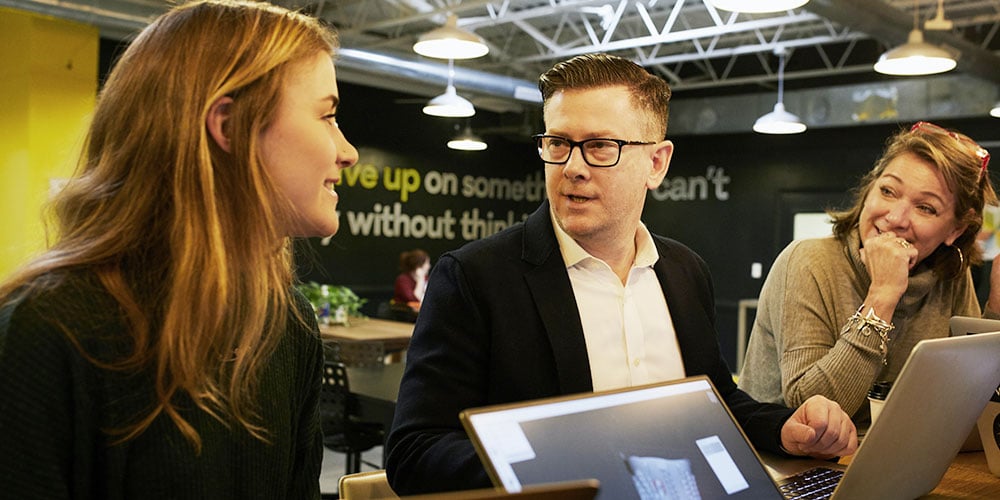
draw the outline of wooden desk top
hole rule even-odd
[[[1000,498],[1000,479],[989,471],[984,451],[959,453],[949,467],[939,484],[928,494],[919,498],[936,500],[947,499],[973,499]],[[831,463],[807,458],[785,458],[762,452],[761,457],[772,477],[782,478],[818,465]]]
[[[936,488],[929,494],[922,497],[927,499],[992,498],[1000,498],[1000,477],[995,476],[989,471],[984,451],[977,452],[963,452],[958,454]]]
[[[349,326],[339,325],[320,325],[321,336],[326,339],[353,341],[380,341],[386,344],[386,350],[392,350],[405,349],[408,345],[413,332],[414,325],[410,323],[374,318],[351,318]]]

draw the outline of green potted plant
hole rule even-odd
[[[365,317],[359,310],[367,301],[354,293],[349,287],[336,285],[320,284],[313,281],[296,286],[303,293],[313,306],[319,322],[326,324],[349,324],[350,317],[359,318]]]

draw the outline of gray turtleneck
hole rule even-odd
[[[780,403],[795,408],[812,395],[819,394],[837,402],[859,424],[869,421],[868,405],[864,403],[868,389],[876,380],[894,381],[915,344],[921,340],[948,336],[950,316],[979,316],[980,312],[970,272],[954,280],[940,280],[929,267],[918,265],[910,275],[908,288],[894,311],[886,364],[882,360],[878,335],[866,335],[848,327],[848,320],[861,306],[870,285],[870,278],[861,261],[859,236],[854,231],[846,242],[832,237],[794,241],[778,256],[762,287],[756,316],[738,386],[760,401]]]

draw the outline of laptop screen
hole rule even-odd
[[[525,485],[588,478],[599,479],[601,487],[598,497],[603,499],[650,498],[782,498],[775,485],[708,379],[701,376],[668,383],[610,392],[588,394],[470,410],[462,413],[462,420],[494,482],[508,491],[518,491]]]

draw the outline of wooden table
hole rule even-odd
[[[938,485],[928,494],[919,498],[926,499],[1000,499],[1000,478],[989,472],[984,451],[962,452],[956,456]],[[762,452],[761,457],[772,477],[779,479],[821,464],[828,463],[806,458],[785,458]]]
[[[1000,478],[990,473],[986,460],[985,453],[980,451],[959,453],[936,488],[929,494],[921,498],[931,499],[986,498],[1000,499]]]
[[[405,350],[408,346],[413,330],[414,325],[410,323],[374,318],[352,318],[348,326],[342,325],[320,325],[321,336],[325,339],[351,341],[378,341],[383,343],[387,352]]]

